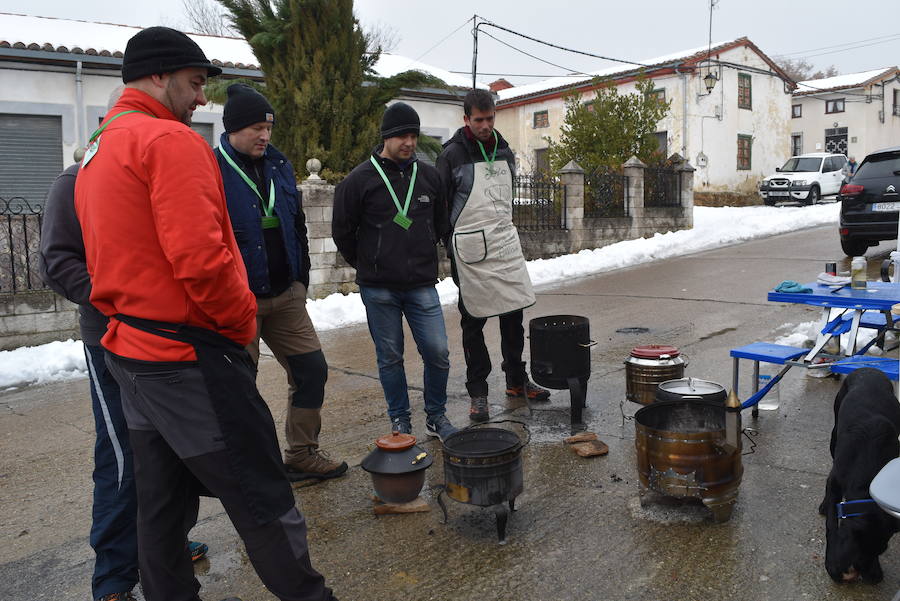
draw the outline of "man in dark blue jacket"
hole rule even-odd
[[[236,239],[246,267],[251,290],[257,296],[257,336],[247,349],[254,361],[258,361],[260,337],[264,340],[287,373],[289,392],[286,426],[287,449],[284,458],[288,478],[293,481],[330,479],[346,473],[347,463],[330,460],[318,447],[327,365],[320,343],[306,308],[306,298],[310,266],[305,218],[292,166],[283,154],[269,144],[275,115],[266,98],[248,85],[234,84],[229,87],[223,117],[225,130],[216,154],[222,174],[228,209]]]

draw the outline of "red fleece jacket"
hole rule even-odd
[[[105,121],[126,110],[143,111],[120,116],[103,131],[97,152],[81,170],[76,182],[76,209],[84,238],[87,264],[92,282],[91,303],[108,317],[117,313],[154,320],[195,325],[216,331],[245,346],[255,335],[256,300],[249,289],[246,273],[228,216],[220,171],[211,149],[201,136],[176,119],[168,109],[145,93],[128,87]],[[146,361],[185,361],[197,358],[190,346],[133,329],[112,318],[101,344],[115,355]]]

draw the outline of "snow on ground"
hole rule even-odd
[[[652,237],[620,242],[596,249],[550,259],[539,259],[527,262],[529,273],[535,286],[548,286],[573,279],[658,260],[675,257],[820,225],[838,222],[839,203],[806,207],[694,207],[694,229],[656,234]],[[10,351],[0,351],[0,390],[16,386],[35,384],[87,376],[81,342],[69,340],[35,347],[24,347]],[[365,310],[358,293],[348,295],[334,294],[322,299],[307,301],[307,308],[317,329],[321,331],[365,322]],[[443,304],[455,303],[459,291],[449,277],[436,286]],[[812,280],[816,274],[808,274]]]

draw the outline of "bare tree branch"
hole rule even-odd
[[[193,32],[218,36],[235,36],[239,35],[237,31],[233,29],[228,19],[227,11],[216,0],[182,0],[183,9],[188,22],[188,26]]]

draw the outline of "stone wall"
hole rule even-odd
[[[0,350],[8,350],[22,346],[33,346],[57,340],[64,340],[68,338],[78,338],[78,307],[50,290],[43,290],[0,295]]]

